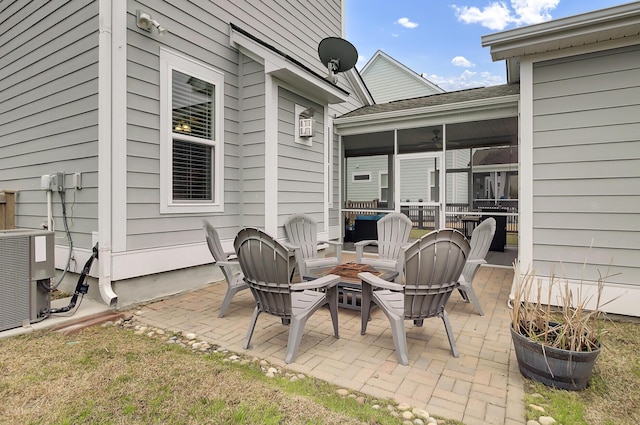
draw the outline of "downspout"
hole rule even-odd
[[[112,58],[111,54],[112,46],[112,0],[99,0],[99,29],[98,52],[99,56],[98,85],[98,115],[98,229],[99,251],[99,291],[104,302],[111,307],[115,307],[117,303],[117,296],[111,286],[111,275],[112,245],[111,241],[112,175],[112,151],[111,147],[112,131]]]

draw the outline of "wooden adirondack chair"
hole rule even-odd
[[[290,323],[285,363],[290,363],[295,360],[307,319],[322,306],[328,305],[333,323],[335,337],[339,339],[338,324],[338,295],[336,286],[340,278],[335,275],[328,275],[315,280],[292,284],[290,282],[290,273],[289,252],[287,248],[265,232],[255,228],[244,228],[238,234],[234,242],[234,246],[247,283],[251,290],[257,304],[253,314],[243,348],[248,350],[258,316],[263,312],[279,317],[285,324]]]
[[[232,299],[238,292],[248,288],[248,286],[244,281],[244,277],[239,269],[239,264],[237,260],[235,252],[225,252],[222,247],[217,230],[207,221],[203,219],[203,227],[205,231],[207,244],[210,251],[214,259],[216,265],[220,267],[227,282],[227,289],[220,310],[218,317],[223,317],[230,304]]]
[[[342,243],[334,241],[319,241],[317,238],[317,223],[310,216],[303,214],[294,214],[286,220],[284,225],[288,241],[285,245],[289,248],[294,250],[298,271],[301,277],[310,276],[313,269],[326,268],[335,266],[342,263],[341,255]],[[319,244],[328,244],[335,247],[336,257],[324,257],[319,255],[318,248]]]
[[[470,250],[469,244],[462,233],[453,229],[444,229],[431,232],[413,243],[405,252],[405,285],[388,282],[370,273],[361,273],[357,275],[363,280],[363,292],[366,284],[372,285],[372,301],[376,303],[389,319],[396,353],[399,362],[404,365],[408,365],[408,352],[404,320],[412,320],[416,326],[421,327],[425,318],[440,317],[443,321],[453,356],[458,357],[454,336],[445,306],[456,286]],[[362,306],[363,324],[362,333],[366,332],[366,318],[370,315],[371,303]]]
[[[458,289],[461,295],[466,302],[472,301],[478,313],[482,316],[484,314],[479,301],[472,286],[472,282],[477,271],[481,265],[486,263],[485,259],[493,239],[496,229],[496,220],[491,217],[481,222],[472,233],[470,244],[471,247],[468,259],[460,276]]]
[[[398,272],[397,283],[402,282],[403,250],[410,245],[408,242],[412,226],[411,220],[405,215],[401,213],[391,213],[386,215],[378,221],[377,226],[378,240],[364,240],[356,243],[356,262],[360,264],[369,264],[375,268],[382,269],[393,270]],[[378,255],[376,258],[364,256],[364,248],[370,245],[377,246]]]

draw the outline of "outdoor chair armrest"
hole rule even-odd
[[[342,243],[338,241],[326,241],[322,240],[324,241],[318,241],[318,244],[327,244],[335,246],[340,248],[342,247]]]
[[[356,261],[357,263],[361,263],[364,255],[364,247],[370,245],[378,246],[378,241],[376,240],[364,240],[357,242],[354,244],[356,249]]]
[[[342,262],[342,243],[338,241],[318,241],[320,245],[320,243],[326,244],[330,245],[334,247],[338,263],[339,264],[343,263]]]
[[[286,248],[290,250],[295,250],[300,248],[300,246],[292,243],[288,241],[280,241],[282,245]]]
[[[239,264],[238,260],[236,259],[229,259],[227,260],[222,260],[214,262],[215,265],[220,266],[238,266]]]
[[[340,281],[340,277],[336,275],[331,274],[315,279],[311,281],[305,281],[297,283],[290,285],[290,291],[301,291],[309,289],[315,289],[330,288],[336,285]]]
[[[237,255],[236,255],[235,251],[225,251],[225,253],[227,256],[227,260],[235,260],[237,259]]]
[[[356,242],[354,245],[357,247],[363,247],[369,245],[378,245],[378,241],[376,240],[361,240],[363,241]]]
[[[483,258],[481,259],[467,259],[466,263],[469,264],[478,264],[480,265],[485,264],[488,262]]]
[[[394,291],[404,291],[404,286],[400,284],[395,283],[386,281],[368,272],[363,273],[359,273],[358,276],[360,279],[368,283],[376,288],[386,289]]]

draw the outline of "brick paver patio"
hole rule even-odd
[[[410,321],[405,322],[408,337],[409,367],[397,364],[388,320],[381,311],[374,310],[366,335],[360,335],[360,312],[343,309],[339,311],[340,340],[334,338],[328,309],[321,309],[308,320],[296,361],[288,366],[284,362],[288,330],[277,318],[264,314],[259,317],[249,350],[243,350],[242,346],[255,303],[249,290],[236,295],[224,318],[216,317],[227,285],[223,282],[216,282],[205,288],[142,306],[141,320],[147,324],[169,330],[196,333],[199,339],[222,346],[232,351],[260,358],[293,371],[308,374],[340,386],[379,397],[406,403],[434,414],[461,421],[467,425],[494,424],[524,424],[523,383],[512,348],[509,326],[510,317],[507,302],[513,276],[511,268],[481,267],[474,281],[474,287],[486,314],[480,317],[470,304],[465,303],[457,292],[452,295],[447,307],[460,354],[459,358],[452,357],[442,321],[436,318],[426,320],[423,327],[414,327]]]

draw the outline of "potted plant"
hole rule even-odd
[[[515,273],[516,277],[512,315],[511,332],[520,372],[527,378],[534,379],[548,386],[570,390],[579,390],[585,388],[591,376],[595,362],[601,350],[601,342],[602,330],[599,323],[602,318],[600,301],[603,288],[603,279],[599,278],[595,306],[591,311],[586,309],[587,299],[583,299],[582,290],[572,291],[567,281],[561,284],[552,272],[547,289],[547,298],[543,301],[543,286],[541,281],[535,278],[535,274],[527,273],[521,278],[516,267]],[[560,293],[558,307],[553,307],[551,298],[557,285]]]

